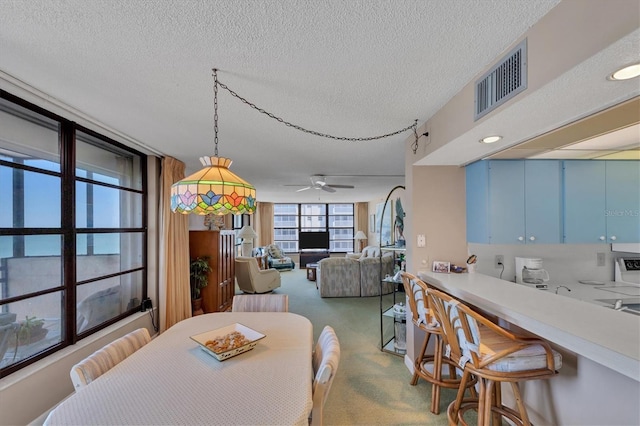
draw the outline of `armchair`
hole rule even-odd
[[[257,261],[256,257],[236,257],[235,262],[236,278],[239,288],[245,293],[267,293],[281,286],[280,274],[276,269],[260,270]]]
[[[291,270],[295,268],[295,264],[291,258],[286,256],[282,250],[278,245],[274,244],[270,244],[267,248],[268,255],[267,260],[269,268],[281,270]]]

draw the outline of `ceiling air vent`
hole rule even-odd
[[[527,40],[525,39],[519,44],[476,82],[475,97],[475,114],[474,121],[479,119],[519,93],[526,89],[527,85]]]

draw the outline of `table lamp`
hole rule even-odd
[[[366,240],[367,240],[367,236],[365,235],[363,231],[359,230],[354,237],[354,240],[357,240],[359,243],[359,252],[362,252],[363,248],[363,241]]]
[[[259,237],[250,225],[246,225],[241,228],[238,234],[238,238],[242,238],[242,256],[251,256],[253,248],[253,239]]]

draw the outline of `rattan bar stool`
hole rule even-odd
[[[442,329],[429,309],[427,294],[428,289],[427,284],[414,275],[405,272],[401,275],[411,311],[413,324],[426,333],[421,349],[414,361],[414,374],[410,383],[414,387],[420,377],[432,384],[431,406],[430,411],[435,414],[439,414],[441,388],[457,389],[460,385],[461,381],[457,373],[457,365],[444,354],[443,349]],[[469,388],[473,398],[477,395],[474,386],[476,382],[474,378],[465,385]],[[434,355],[427,354],[427,348],[432,337],[434,341]],[[448,367],[448,374],[443,377],[442,370],[444,366]]]
[[[463,368],[463,382],[471,381],[475,376],[479,385],[479,398],[464,399],[463,391],[464,385],[460,387],[455,401],[450,404],[447,411],[449,424],[466,424],[464,414],[469,410],[477,410],[478,425],[501,424],[502,416],[517,425],[531,425],[518,385],[520,381],[539,379],[548,379],[556,374],[562,363],[561,355],[550,347],[549,343],[537,337],[514,333],[495,324],[460,301],[438,290],[429,289],[428,295],[430,307],[441,324],[450,358]],[[501,390],[501,382],[510,383],[518,410],[502,405]]]

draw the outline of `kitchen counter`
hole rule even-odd
[[[426,282],[468,303],[547,340],[580,356],[587,358],[634,380],[640,383],[640,316],[630,313],[613,310],[597,299],[622,299],[635,297],[627,294],[636,294],[632,284],[617,285],[613,283],[597,286],[574,283],[549,284],[549,289],[545,291],[535,289],[478,273],[464,274],[445,274],[430,272],[419,272],[418,276]],[[567,285],[572,291],[561,288],[555,293],[557,285]]]

